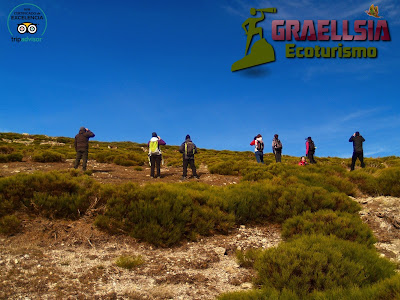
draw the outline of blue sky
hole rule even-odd
[[[23,132],[73,137],[82,125],[95,131],[97,140],[147,142],[154,130],[170,145],[180,144],[188,132],[200,148],[240,150],[252,150],[248,143],[260,132],[268,143],[275,133],[279,134],[284,146],[283,153],[298,156],[305,155],[305,137],[312,136],[317,147],[317,156],[351,157],[352,147],[348,140],[354,131],[360,131],[365,138],[364,151],[366,156],[400,155],[400,106],[398,93],[400,61],[399,41],[400,5],[399,0],[277,1],[230,0],[174,1],[89,1],[55,0],[27,1],[41,7],[47,15],[48,27],[41,43],[12,43],[7,27],[7,16],[14,6],[24,2],[5,0],[0,3],[0,104],[0,131]],[[271,19],[315,20],[356,20],[373,19],[364,13],[372,3],[379,6],[380,13],[389,24],[391,42],[347,42],[345,46],[378,47],[378,59],[289,59],[285,57],[285,42],[273,41],[271,37]],[[275,49],[276,62],[234,73],[230,71],[232,63],[243,58],[246,40],[241,24],[250,16],[250,7],[262,8],[275,6],[279,11],[276,15],[268,14],[260,26],[264,28],[264,36]],[[300,46],[336,46],[335,42],[293,42]]]

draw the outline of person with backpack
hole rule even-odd
[[[365,167],[363,153],[363,143],[365,140],[360,134],[359,132],[356,132],[350,137],[349,142],[353,142],[353,151],[351,167],[351,171],[355,170],[354,169],[357,158],[359,159],[361,163],[361,167],[363,168]]]
[[[309,138],[306,138],[306,155],[308,158],[311,164],[315,164],[317,162],[314,160],[315,148],[316,150],[315,144],[311,137],[307,137]]]
[[[196,145],[191,141],[190,135],[186,135],[185,141],[181,144],[179,148],[179,152],[183,154],[183,173],[182,180],[188,179],[187,178],[187,168],[189,163],[192,170],[192,173],[193,177],[199,179],[199,177],[196,172],[196,170],[194,158],[195,154],[197,154],[197,149]]]
[[[153,178],[159,177],[160,179],[160,168],[162,157],[162,153],[159,146],[162,145],[166,145],[166,142],[159,137],[156,132],[152,132],[152,137],[148,143],[149,149],[149,154],[151,168],[151,172],[150,176]],[[157,174],[155,177],[155,168],[157,168]]]
[[[259,163],[264,163],[263,158],[263,153],[264,145],[263,140],[261,134],[258,134],[253,140],[250,144],[252,147],[254,144],[255,148],[255,156],[258,164]]]
[[[274,138],[272,141],[272,150],[275,156],[276,162],[281,162],[282,144],[278,137],[278,134],[276,134],[275,133]]]
[[[80,127],[79,133],[75,136],[74,146],[76,151],[76,158],[74,166],[75,169],[77,169],[79,165],[81,158],[82,160],[82,167],[83,171],[86,171],[87,166],[88,154],[89,142],[89,138],[91,138],[95,136],[95,134],[89,130],[90,129],[84,127]]]

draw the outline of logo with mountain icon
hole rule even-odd
[[[241,59],[237,61],[232,65],[231,70],[232,72],[252,67],[263,64],[269,63],[275,61],[275,52],[273,48],[266,40],[263,36],[263,28],[257,26],[257,24],[265,19],[265,13],[276,13],[278,9],[274,8],[268,8],[260,9],[250,8],[250,15],[255,16],[259,12],[261,13],[261,17],[252,17],[248,18],[242,25],[247,37],[245,52],[245,56]],[[254,36],[259,35],[260,39],[249,49]]]

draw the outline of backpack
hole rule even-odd
[[[261,140],[261,143],[260,141],[256,141],[256,147],[257,151],[258,151],[262,152],[264,148],[264,144]]]
[[[274,148],[278,150],[281,150],[282,148],[282,144],[280,140],[278,139],[279,140],[275,140],[275,143]]]
[[[315,151],[315,145],[313,141],[311,141],[313,140],[309,141],[309,151]]]
[[[154,141],[150,141],[149,146],[149,155],[156,154],[156,155],[161,154],[161,152],[158,146],[158,140]]]
[[[193,142],[186,142],[185,145],[185,155],[188,157],[193,157],[196,152],[196,149]]]

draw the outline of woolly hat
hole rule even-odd
[[[190,139],[191,138],[189,134],[187,134],[185,139]]]
[[[152,135],[152,137],[157,137],[157,133],[155,132],[153,132]]]

